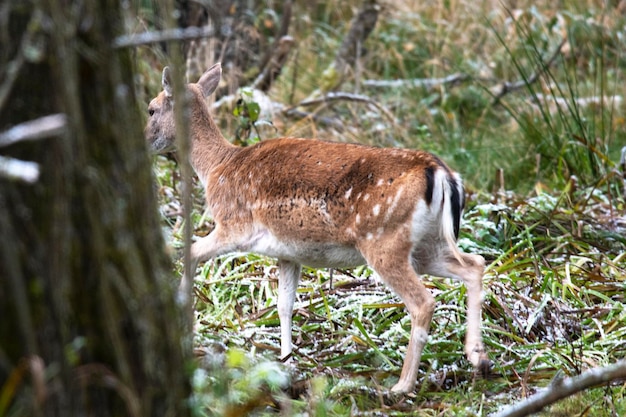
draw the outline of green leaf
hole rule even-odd
[[[246,105],[248,113],[249,120],[253,123],[257,121],[260,113],[260,107],[258,103],[256,102],[246,102]]]

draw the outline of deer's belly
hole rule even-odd
[[[331,267],[340,268],[353,267],[365,264],[366,262],[360,252],[353,246],[349,246],[334,242],[317,242],[298,240],[297,238],[283,239],[276,238],[272,233],[267,230],[263,230],[251,237],[248,244],[244,245],[239,249],[243,252],[250,252],[281,259],[288,260],[312,267]]]

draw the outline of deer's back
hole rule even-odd
[[[328,142],[308,139],[281,138],[262,142],[252,147],[236,148],[228,159],[212,169],[207,179],[207,203],[216,221],[237,225],[253,224],[282,242],[330,243],[351,248],[356,242],[399,227],[406,227],[407,221],[415,213],[416,205],[432,192],[435,171],[441,170],[452,176],[448,168],[436,157],[426,152],[401,149],[378,148],[360,145]]]

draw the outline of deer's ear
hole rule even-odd
[[[173,89],[171,81],[171,73],[170,68],[166,66],[163,70],[162,79],[162,86],[166,96],[170,99],[173,95]]]
[[[207,70],[201,77],[198,82],[198,84],[202,90],[204,96],[207,97],[214,92],[219,84],[221,77],[222,68],[220,63],[216,63]]]

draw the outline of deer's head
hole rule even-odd
[[[174,92],[173,85],[171,81],[171,72],[169,67],[164,67],[162,77],[162,84],[163,90],[150,102],[148,107],[149,117],[144,133],[152,151],[159,154],[170,152],[176,150],[176,145],[175,141],[176,135],[174,107]],[[186,91],[189,95],[189,105],[193,113],[195,106],[206,106],[204,99],[214,92],[218,85],[221,77],[221,64],[217,63],[207,70],[196,84],[187,84]]]

